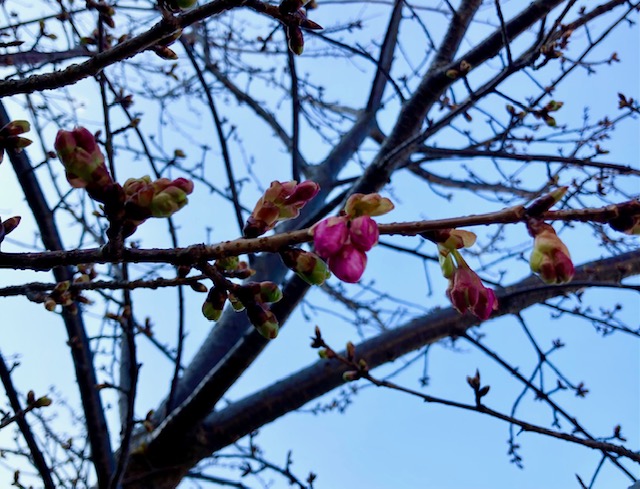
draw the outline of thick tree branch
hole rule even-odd
[[[59,266],[92,263],[169,263],[175,265],[194,265],[201,262],[232,256],[262,252],[276,253],[285,247],[309,242],[313,239],[308,228],[257,238],[242,238],[210,245],[199,244],[186,247],[145,249],[137,248],[124,248],[117,256],[102,248],[95,248],[83,250],[55,251],[24,253],[8,253],[0,252],[0,268],[19,269],[49,270]],[[381,235],[393,235],[414,236],[427,231],[480,225],[503,224],[512,224],[526,221],[528,217],[524,206],[519,205],[493,212],[462,217],[433,220],[402,222],[377,225]],[[600,208],[571,209],[546,212],[538,216],[545,221],[570,221],[607,223],[621,215],[621,208],[629,219],[640,215],[640,201],[633,200]],[[254,275],[253,281],[258,280]]]
[[[107,487],[115,466],[103,406],[96,386],[97,381],[93,363],[93,356],[80,311],[76,315],[64,307],[62,314],[67,333],[77,381],[83,406],[90,446],[98,480],[102,487]],[[17,152],[13,150],[7,150],[12,165],[37,224],[44,246],[54,253],[64,249],[52,212],[49,208],[32,166],[25,152]],[[46,269],[52,269],[56,281],[60,282],[73,279],[73,271],[62,264],[53,264]],[[0,128],[11,121],[3,105],[0,101]]]
[[[136,455],[125,480],[125,488],[130,489],[154,488],[161,489],[174,487],[189,469],[199,461],[258,428],[292,411],[342,385],[342,377],[345,367],[337,362],[319,361],[295,374],[208,416],[203,425],[191,430],[185,438],[185,432],[176,432],[172,438],[159,437],[162,443],[153,442],[161,434],[161,430],[156,431]],[[451,308],[445,308],[412,320],[404,326],[383,333],[356,346],[359,357],[364,358],[371,369],[390,362],[410,352],[447,337],[461,336],[468,329],[479,324],[480,320],[469,314],[461,315]],[[558,296],[574,292],[584,287],[584,282],[619,283],[623,278],[640,274],[640,251],[635,251],[612,258],[591,262],[577,268],[574,280],[582,285],[546,286],[534,275],[498,292],[500,309],[494,313],[494,318],[517,313],[531,306]]]

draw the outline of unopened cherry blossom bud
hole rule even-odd
[[[353,370],[349,371],[347,371],[343,373],[342,377],[344,382],[350,382],[355,381],[361,378],[361,374],[357,371]]]
[[[30,130],[30,125],[28,121],[22,120],[17,120],[15,121],[11,121],[0,129],[0,164],[3,158],[5,149],[12,149],[19,152],[24,148],[32,144],[32,140],[18,136]]]
[[[225,271],[232,271],[237,269],[239,265],[240,261],[238,256],[230,256],[228,257],[220,258],[215,261],[215,267],[220,270]]]
[[[327,265],[317,254],[301,250],[297,248],[290,248],[279,253],[285,265],[290,269],[295,272],[298,276],[311,285],[322,285],[330,276]]]
[[[73,188],[85,188],[93,199],[104,202],[108,195],[108,191],[114,183],[107,169],[104,157],[93,136],[87,129],[79,127],[69,131],[60,130],[57,135],[54,146],[65,169],[68,182]]]
[[[565,244],[560,240],[552,226],[540,221],[532,221],[528,223],[529,232],[534,238],[534,247],[530,259],[530,266],[532,271],[539,274],[541,278],[545,283],[552,284],[560,284],[570,282],[574,275],[575,271],[569,252]]]
[[[258,201],[251,215],[248,219],[243,229],[243,236],[247,238],[255,238],[272,229],[280,221],[298,217],[301,208],[319,192],[319,186],[315,182],[306,181],[299,184],[295,181],[282,182],[274,181]]]
[[[186,205],[188,201],[187,196],[192,193],[194,186],[192,181],[184,178],[178,178],[172,181],[165,178],[161,178],[152,183],[154,188],[154,196],[149,207],[152,217],[169,217]]]
[[[390,212],[394,207],[393,203],[387,198],[383,197],[377,193],[367,194],[355,193],[349,197],[345,206],[345,213],[352,218],[364,215],[371,216],[379,216]]]
[[[277,302],[281,300],[283,296],[282,292],[279,287],[274,283],[269,281],[259,282],[259,292],[256,294],[257,298],[260,302],[273,303]]]
[[[209,292],[205,301],[202,307],[202,312],[205,317],[211,321],[215,321],[219,320],[222,314],[228,295],[227,291],[217,287],[213,287]]]
[[[346,217],[330,217],[321,221],[310,230],[313,233],[315,250],[319,256],[326,260],[331,256],[337,253],[346,243],[349,237],[349,231]]]
[[[337,253],[329,257],[328,262],[329,268],[338,279],[348,283],[354,283],[358,282],[365,270],[367,262],[367,258],[365,253],[351,244],[345,244]]]
[[[193,190],[193,182],[184,178],[179,178],[172,181],[166,178],[161,178],[154,181],[148,175],[140,178],[129,178],[122,187],[125,197],[125,210],[127,218],[136,221],[143,221],[150,217],[169,217],[186,205],[188,201],[187,197]]]
[[[43,396],[37,399],[32,403],[35,408],[47,407],[51,405],[52,404],[52,400],[48,397],[47,396]]]
[[[253,303],[253,304],[246,304],[246,310],[250,321],[262,336],[268,339],[272,339],[276,338],[279,330],[279,324],[277,318],[273,313],[266,305]]]
[[[452,304],[455,309],[462,313],[469,311],[478,318],[485,320],[489,318],[493,311],[497,309],[497,299],[493,290],[485,287],[476,273],[460,258],[458,267],[450,279],[446,293]]]
[[[379,236],[379,232],[377,223],[367,215],[365,215],[353,219],[350,223],[349,230],[349,237],[351,242],[354,246],[362,251],[369,251],[373,246],[377,244]]]
[[[12,231],[16,229],[20,222],[21,218],[20,216],[15,216],[3,221],[0,218],[0,244],[4,240],[5,236],[12,232]]]
[[[563,198],[570,187],[564,186],[558,188],[547,194],[537,199],[526,208],[526,212],[528,216],[535,217],[540,215],[548,210]]]

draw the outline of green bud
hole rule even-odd
[[[277,318],[270,309],[266,305],[253,303],[255,304],[247,305],[247,314],[251,322],[262,336],[268,339],[272,339],[276,338],[279,330],[279,324]]]
[[[343,381],[347,382],[351,382],[360,379],[360,375],[358,371],[347,371],[342,374]]]
[[[33,403],[35,408],[45,407],[49,406],[52,404],[52,400],[46,396],[43,396],[39,398]]]
[[[209,292],[205,301],[202,307],[202,314],[208,319],[212,321],[216,321],[220,319],[225,304],[228,297],[227,291],[214,286]]]
[[[311,285],[322,285],[331,275],[326,264],[319,256],[314,253],[308,252],[295,248],[290,248],[280,253],[281,258],[286,266],[293,271],[302,279]]]
[[[239,265],[240,261],[238,256],[229,256],[231,257],[226,257],[215,260],[215,266],[220,270],[227,270],[232,271],[237,269]]]

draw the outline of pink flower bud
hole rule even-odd
[[[465,313],[468,310],[478,318],[485,320],[489,318],[493,310],[497,310],[497,299],[493,290],[485,287],[476,273],[468,267],[467,263],[461,262],[450,279],[446,293],[454,308],[461,313]]]
[[[297,217],[302,207],[318,193],[320,187],[315,182],[306,181],[299,184],[295,181],[282,182],[273,181],[262,197],[258,201],[251,215],[248,219],[243,229],[243,236],[247,238],[255,238],[274,228],[277,222]]]
[[[152,215],[149,208],[153,199],[155,192],[149,176],[145,176],[140,178],[131,178],[126,181],[123,186],[123,190],[125,195],[125,205],[126,213],[128,218],[141,221],[146,219]]]
[[[311,232],[313,233],[315,250],[319,256],[326,260],[327,259],[338,252],[347,242],[349,235],[349,230],[347,226],[347,219],[344,217],[331,217],[321,221],[313,227]]]
[[[365,270],[367,262],[366,254],[351,244],[346,244],[335,254],[331,255],[328,259],[329,268],[335,275],[339,279],[348,283],[354,283],[358,282]]]
[[[105,164],[104,156],[98,146],[93,135],[85,128],[79,127],[69,131],[60,130],[57,135],[54,146],[65,169],[67,180],[73,188],[86,188],[92,198],[101,202],[106,198],[106,192],[114,183]]]
[[[166,178],[161,178],[152,183],[154,190],[154,196],[149,207],[152,217],[169,217],[182,208],[188,203],[187,195],[193,191],[193,182],[183,178],[179,178],[172,181]]]
[[[575,272],[574,266],[571,260],[569,252],[565,244],[560,239],[551,225],[538,221],[528,223],[529,232],[534,236],[534,247],[530,259],[530,266],[532,271],[539,274],[541,278],[545,283],[552,284],[560,284],[570,282]]]
[[[350,222],[349,233],[350,240],[353,245],[362,251],[369,251],[378,242],[379,232],[377,223],[367,215],[355,218]]]
[[[150,217],[169,217],[186,205],[188,201],[187,196],[193,189],[193,182],[183,178],[179,178],[172,181],[166,178],[161,178],[154,181],[148,176],[128,179],[123,186],[123,190],[125,197],[125,209],[127,218],[136,221],[143,221]]]
[[[387,213],[393,209],[394,207],[393,203],[387,198],[382,197],[378,193],[366,194],[355,193],[349,197],[345,206],[345,213],[352,218],[364,215],[371,216],[379,216]]]

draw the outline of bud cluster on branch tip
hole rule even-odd
[[[296,248],[289,248],[279,252],[283,262],[290,270],[297,274],[303,280],[311,285],[321,285],[331,276],[326,263],[316,254]]]
[[[236,294],[245,306],[248,318],[261,335],[268,339],[273,339],[277,336],[279,329],[279,324],[278,320],[268,304],[278,302],[282,297],[282,292],[274,282],[264,282],[250,282],[240,287]]]
[[[30,131],[30,125],[28,121],[22,120],[17,120],[8,123],[0,129],[0,163],[2,163],[4,155],[4,151],[7,149],[11,149],[19,152],[24,148],[30,145],[32,141],[26,138],[20,137],[20,134]]]
[[[273,181],[269,187],[258,201],[252,213],[245,224],[242,235],[246,238],[255,238],[273,229],[278,222],[297,217],[304,206],[315,197],[319,190],[319,185],[311,181],[306,181],[298,184],[295,180],[286,182]]]
[[[0,218],[0,244],[6,236],[16,229],[19,224],[21,220],[21,216],[15,216],[3,221]]]
[[[527,228],[531,236],[534,237],[534,245],[530,260],[530,267],[533,272],[538,274],[543,281],[548,284],[561,284],[570,282],[574,275],[575,271],[569,252],[565,244],[560,240],[552,226],[537,219],[531,219],[527,221]]]
[[[57,135],[54,146],[65,169],[67,179],[70,185],[75,188],[85,188],[93,199],[104,203],[109,197],[112,187],[115,185],[107,169],[104,156],[97,144],[94,135],[84,128],[78,127],[70,131],[60,130]]]
[[[458,250],[472,246],[476,240],[476,235],[469,231],[453,229],[444,229],[422,233],[421,236],[437,244],[438,248],[439,263],[444,277],[450,279],[446,294],[455,309],[463,314],[468,311],[480,319],[485,320],[489,318],[493,311],[498,309],[497,299],[493,290],[485,287],[477,274],[468,265]]]
[[[268,339],[272,339],[277,336],[279,327],[278,320],[270,309],[269,304],[277,302],[282,299],[282,293],[279,287],[273,282],[266,281],[262,282],[251,282],[238,286],[232,285],[232,291],[215,286],[210,290],[202,307],[202,313],[209,320],[216,321],[220,319],[227,299],[236,313],[245,309],[250,321],[262,335]]]
[[[329,269],[341,280],[348,283],[356,283],[363,275],[367,262],[366,252],[370,250],[378,241],[379,234],[378,225],[371,217],[382,215],[392,210],[394,206],[390,200],[377,194],[353,194],[348,200],[345,206],[344,214],[337,217],[330,217],[314,225],[310,231],[313,235],[315,250],[320,257],[327,261]]]
[[[105,213],[110,222],[117,221],[122,224],[122,235],[126,237],[131,235],[142,222],[151,217],[169,217],[186,205],[188,201],[187,197],[193,190],[193,182],[184,178],[174,179],[162,178],[152,181],[149,176],[128,179],[123,186],[113,181],[105,163],[105,158],[92,134],[85,128],[79,127],[70,131],[60,130],[56,137],[55,148],[65,169],[67,179],[71,186],[77,188],[85,188],[91,198],[104,204]]]
[[[148,176],[138,178],[131,178],[126,181],[123,186],[125,197],[125,211],[128,218],[141,221],[150,217],[162,218],[171,216],[186,205],[188,201],[187,196],[193,192],[193,182],[184,178],[178,178],[172,181],[167,178],[160,178],[154,181]]]

